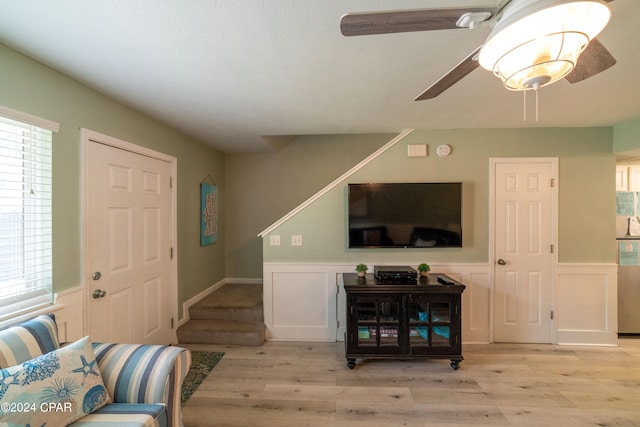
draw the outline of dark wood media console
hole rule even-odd
[[[451,368],[457,370],[463,358],[461,351],[461,295],[465,288],[463,284],[444,274],[430,274],[428,278],[420,278],[416,280],[377,280],[372,273],[360,278],[356,273],[346,273],[342,275],[346,294],[347,322],[345,336],[345,350],[348,368],[354,369],[357,359],[395,358],[399,359],[416,358],[441,358],[450,359]],[[439,283],[438,278],[449,284]]]

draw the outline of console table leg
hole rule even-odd
[[[347,365],[350,369],[354,369],[354,368],[356,364],[356,359],[347,359]]]
[[[458,370],[460,366],[460,361],[456,360],[451,360],[451,366],[454,370]]]

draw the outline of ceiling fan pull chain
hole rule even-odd
[[[535,89],[536,97],[536,122],[538,122],[538,118],[539,106],[538,108],[539,90],[537,89]]]

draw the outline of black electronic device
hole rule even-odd
[[[442,276],[438,276],[437,279],[438,282],[444,285],[454,285],[455,283],[455,282],[446,278]]]
[[[391,280],[398,281],[416,281],[418,276],[417,272],[414,268],[407,266],[374,266],[374,274],[376,279],[382,281],[387,281]]]
[[[349,184],[347,208],[348,232],[348,248],[419,248],[462,247],[462,182],[439,183],[385,183]]]

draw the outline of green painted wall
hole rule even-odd
[[[210,174],[219,186],[220,203],[224,205],[225,189],[224,155],[148,117],[89,88],[84,85],[9,48],[0,44],[0,105],[60,123],[60,132],[53,135],[53,265],[54,291],[61,291],[82,284],[80,172],[80,128],[85,128],[174,156],[178,159],[178,203],[179,305],[180,313],[184,301],[224,278],[224,233],[220,236],[217,244],[205,247],[199,246],[199,183]],[[225,230],[225,217],[223,212],[220,217],[220,229]]]
[[[640,119],[638,119],[616,125],[614,128],[614,143],[613,148],[614,152],[621,152],[640,149]]]
[[[390,134],[373,135],[360,134],[356,135],[322,135],[297,137],[277,153],[243,154],[226,154],[227,192],[227,222],[226,269],[229,277],[256,278],[262,277],[262,239],[256,235],[372,153],[394,136]]]
[[[615,262],[615,189],[614,181],[615,157],[612,153],[612,128],[587,128],[577,129],[555,128],[547,129],[464,130],[427,130],[414,132],[349,178],[345,183],[332,190],[272,232],[281,236],[282,246],[269,246],[268,237],[263,240],[264,262],[411,262],[416,264],[425,261],[471,263],[488,261],[489,181],[489,159],[495,157],[559,157],[559,261],[566,263]],[[463,221],[464,247],[441,249],[350,250],[346,248],[345,233],[345,217],[346,183],[351,182],[397,182],[402,181],[463,181]],[[407,158],[407,144],[429,144],[430,155],[426,158]],[[451,156],[444,158],[435,157],[435,147],[444,142],[454,147]],[[303,247],[293,247],[289,244],[291,234],[303,234]]]
[[[358,261],[364,257],[407,261],[407,253],[419,262],[426,256],[434,260],[465,262],[486,262],[488,257],[488,158],[493,157],[556,156],[560,158],[560,262],[615,262],[615,227],[614,158],[612,154],[613,128],[559,129],[453,130],[418,131],[354,176],[350,181],[463,180],[465,184],[465,245],[464,249],[395,251],[347,251],[344,240],[344,185],[337,188],[277,230],[284,238],[280,248],[267,247],[257,234],[388,141],[394,135],[326,135],[298,137],[277,153],[224,155],[7,47],[0,44],[0,104],[60,123],[62,129],[54,137],[54,285],[57,292],[81,284],[81,233],[79,128],[83,127],[178,157],[179,303],[184,301],[225,277],[261,277],[263,257],[268,261]],[[199,247],[199,182],[210,174],[219,186],[222,210],[220,220],[221,235],[217,244]],[[639,146],[640,120],[615,127],[615,145],[630,143]],[[427,159],[410,159],[405,156],[407,143],[428,143],[431,154]],[[435,157],[435,146],[448,142],[454,149],[450,157],[442,159]],[[293,251],[289,242],[290,234],[304,234],[304,246]]]

